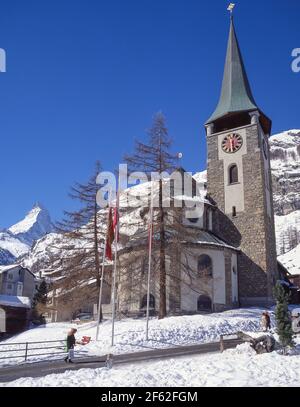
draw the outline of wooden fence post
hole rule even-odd
[[[25,355],[25,361],[27,361],[28,349],[28,342],[26,342]]]
[[[222,334],[220,337],[220,349],[221,353],[224,352],[225,348],[224,343],[224,339]]]

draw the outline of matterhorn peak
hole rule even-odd
[[[44,236],[44,235],[53,231],[53,227],[49,213],[47,209],[40,203],[36,201],[31,210],[27,214],[24,219],[9,228],[8,231],[17,238],[21,241],[31,246],[33,242],[39,239]]]

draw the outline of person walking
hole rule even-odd
[[[261,330],[264,332],[266,332],[267,328],[266,327],[267,324],[265,312],[263,312],[261,317],[261,321],[260,326],[261,324]]]
[[[261,324],[262,329],[264,332],[268,332],[266,331],[271,330],[271,321],[269,313],[266,311],[262,313]]]
[[[72,359],[74,358],[74,348],[76,343],[80,343],[79,344],[82,342],[77,342],[75,338],[75,335],[77,331],[77,329],[73,328],[68,332],[66,343],[67,343],[67,350],[68,354],[66,358],[64,359],[66,363],[73,363]]]
[[[265,313],[266,325],[266,330],[271,330],[271,320],[269,312],[266,311]]]

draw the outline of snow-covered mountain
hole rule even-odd
[[[7,229],[0,232],[0,265],[5,265],[13,263],[18,258],[29,252],[33,243],[52,231],[53,227],[51,221],[48,211],[39,204],[35,204],[31,211],[30,210],[24,219]]]
[[[33,242],[41,238],[48,233],[53,232],[53,227],[49,213],[42,205],[37,203],[28,213],[24,219],[9,228],[8,231],[19,240],[30,246],[34,243]]]
[[[291,130],[272,136],[270,140],[272,171],[274,179],[273,185],[275,214],[279,215],[286,215],[296,210],[300,210],[300,130]]]
[[[277,247],[280,262],[293,274],[300,274],[300,263],[299,259],[300,247],[300,130],[290,130],[270,137],[271,161],[273,180],[274,203]]]
[[[0,233],[0,265],[5,265],[13,263],[18,257],[23,255],[30,250],[30,246],[22,242],[11,234],[9,231],[4,231]]]

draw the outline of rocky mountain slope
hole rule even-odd
[[[300,247],[300,130],[291,130],[270,137],[271,161],[273,180],[273,187],[277,248],[279,259],[288,269],[293,274],[300,274],[300,263],[299,259]]]
[[[39,204],[35,204],[33,208],[27,214],[24,219],[7,229],[0,232],[0,265],[5,265],[13,263],[18,258],[24,255],[30,251],[33,243],[52,231],[53,229],[52,223],[48,211]]]
[[[50,216],[47,210],[41,204],[37,203],[28,213],[24,219],[9,228],[8,231],[16,238],[25,244],[31,246],[33,242],[39,239],[48,233],[52,232],[53,228]]]

